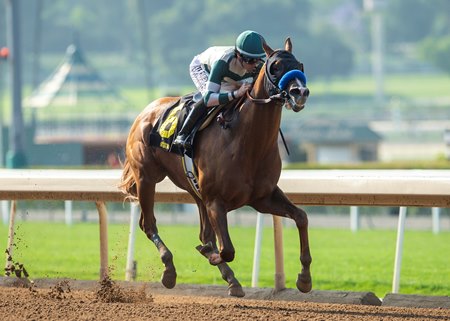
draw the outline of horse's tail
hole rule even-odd
[[[138,200],[137,193],[136,184],[131,167],[130,163],[126,158],[123,166],[123,170],[121,178],[121,181],[118,187],[126,196],[125,199],[128,200],[133,201],[133,202]]]

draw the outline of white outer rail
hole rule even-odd
[[[324,206],[333,205],[358,206],[386,206],[450,207],[450,170],[298,170],[294,171],[283,171],[278,185],[295,204]],[[121,174],[121,170],[18,170],[0,169],[0,200],[70,200],[95,201],[99,212],[100,236],[100,270],[101,278],[106,273],[108,264],[107,247],[107,217],[105,201],[123,201],[123,196],[117,187]],[[169,203],[192,203],[193,200],[189,194],[177,187],[167,179],[156,186],[155,201]],[[394,273],[395,282],[399,282],[399,270],[401,259],[403,223],[399,222],[396,262]],[[277,262],[276,280],[275,289],[284,289],[283,262]],[[274,220],[276,242],[281,241],[281,229],[278,221]],[[282,259],[281,246],[276,243],[276,258]],[[398,289],[398,285],[393,284],[393,289]],[[13,235],[9,235],[10,242]]]
[[[375,206],[411,206],[434,207],[450,207],[450,170],[295,170],[282,172],[279,183],[280,187],[295,204],[310,205],[335,205],[356,206],[360,205]],[[117,188],[121,174],[121,170],[18,170],[0,169],[0,199],[6,200],[23,199],[33,200],[44,199],[48,200],[117,201],[123,201],[123,196]],[[192,199],[188,193],[177,187],[167,179],[156,185],[156,201],[171,203],[193,203]]]

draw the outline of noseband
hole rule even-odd
[[[265,63],[265,68],[264,72],[265,80],[265,91],[269,94],[269,98],[263,99],[259,99],[251,97],[250,92],[247,92],[247,96],[252,102],[265,104],[270,102],[274,100],[279,100],[284,102],[288,99],[289,95],[286,89],[288,83],[293,79],[297,78],[301,80],[306,85],[306,77],[302,70],[303,68],[303,64],[299,63],[292,54],[284,50],[276,50],[270,55]],[[273,63],[275,63],[279,55],[289,55],[290,60],[295,62],[295,66],[291,61],[292,68],[281,76],[282,77],[278,79],[276,75],[271,74],[270,70]]]

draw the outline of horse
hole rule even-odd
[[[234,104],[236,116],[231,119],[226,130],[215,122],[196,134],[194,148],[194,163],[197,169],[200,194],[196,193],[188,181],[179,155],[148,145],[148,137],[157,120],[165,110],[179,101],[181,97],[164,97],[151,102],[137,117],[132,125],[128,135],[120,187],[126,196],[139,202],[141,210],[139,224],[140,228],[158,249],[164,268],[161,278],[162,284],[167,288],[174,288],[177,276],[172,254],[159,235],[153,208],[154,204],[155,185],[167,177],[178,187],[185,190],[191,195],[198,207],[200,220],[200,230],[199,237],[202,244],[196,248],[208,259],[210,264],[218,267],[224,280],[228,283],[228,295],[238,297],[246,295],[228,263],[235,258],[235,250],[228,231],[227,212],[247,205],[252,207],[261,213],[268,213],[294,220],[299,233],[301,272],[297,277],[296,286],[303,293],[309,292],[312,287],[310,268],[311,260],[308,236],[308,220],[306,212],[293,204],[277,185],[281,171],[281,161],[278,144],[278,137],[283,106],[297,113],[303,109],[309,94],[302,65],[292,53],[292,41],[287,37],[283,49],[272,50],[265,41],[263,47],[266,54],[266,61],[257,75],[251,90]]]

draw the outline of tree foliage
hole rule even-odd
[[[437,38],[433,37],[428,38],[423,41],[419,47],[421,56],[426,60],[434,64],[436,67],[450,75],[450,34],[449,36]]]
[[[341,39],[336,31],[329,28],[323,28],[311,34],[313,39],[308,47],[308,60],[311,62],[308,66],[308,70],[316,77],[323,77],[328,78],[334,76],[347,76],[351,71],[353,64],[353,50]]]
[[[408,42],[415,42],[420,41],[433,34],[449,33],[450,21],[450,2],[446,0],[390,0],[386,2],[385,14],[386,16],[386,31],[388,43]]]
[[[88,53],[115,54],[124,57],[141,71],[146,67],[156,81],[167,84],[176,85],[189,83],[188,66],[193,56],[212,45],[233,45],[237,35],[244,30],[251,29],[260,32],[274,49],[282,47],[286,37],[291,37],[296,55],[304,64],[309,77],[342,75],[352,71],[356,55],[370,50],[369,14],[365,13],[361,0],[266,0],[252,1],[230,0],[226,1],[218,0],[199,1],[173,0],[158,1],[138,0],[37,0],[31,1],[21,0],[20,4],[21,28],[24,60],[28,61],[35,48],[40,48],[42,54],[63,54],[67,46],[77,38]],[[450,0],[388,0],[383,11],[387,47],[398,43],[420,41],[432,36],[438,43],[440,38],[448,36],[450,28]],[[5,1],[0,1],[0,45],[4,46],[6,39]],[[42,6],[40,26],[37,22],[36,14],[39,2]],[[424,56],[431,59],[432,42],[423,45],[430,53]],[[33,69],[24,67],[25,71]]]

